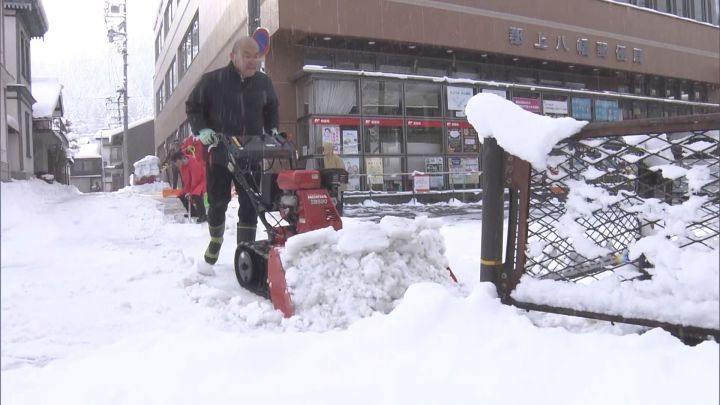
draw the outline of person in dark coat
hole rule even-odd
[[[204,74],[186,101],[186,112],[191,128],[204,145],[211,145],[206,168],[208,200],[208,225],[211,239],[203,259],[209,264],[216,264],[223,239],[226,209],[231,197],[232,174],[226,168],[227,152],[222,144],[214,145],[217,136],[237,136],[243,145],[249,138],[269,133],[276,137],[279,118],[277,97],[270,78],[257,70],[260,60],[259,48],[256,41],[249,37],[243,37],[234,42],[230,56],[230,61],[227,66]],[[238,192],[239,203],[237,231],[237,243],[255,241],[257,214],[245,192]],[[247,177],[249,184],[258,184],[262,168],[260,162],[243,162],[252,168]],[[236,189],[241,190],[237,184]]]

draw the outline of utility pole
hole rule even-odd
[[[123,175],[123,182],[124,186],[129,186],[129,172],[128,141],[128,117],[127,70],[128,66],[127,59],[127,23],[126,0],[106,0],[105,9],[105,20],[108,31],[108,38],[109,42],[115,44],[122,56],[123,60],[123,87],[118,91],[122,93],[123,105],[123,130],[122,153]]]

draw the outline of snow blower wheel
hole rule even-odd
[[[240,285],[244,288],[258,295],[268,298],[267,271],[267,259],[246,244],[242,243],[236,247],[234,262],[235,275]]]

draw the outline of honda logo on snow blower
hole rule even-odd
[[[327,196],[322,194],[308,194],[307,198],[310,202],[310,204],[315,205],[322,205],[327,204]]]

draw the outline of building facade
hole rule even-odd
[[[33,127],[34,175],[39,176],[46,174],[52,175],[54,180],[63,184],[69,184],[69,164],[68,155],[69,143],[66,135],[68,131],[64,117],[64,107],[62,93],[62,86],[56,78],[34,78],[33,83],[33,97],[37,100],[33,107]]]
[[[123,177],[122,156],[123,140],[123,127],[112,129],[99,131],[94,138],[96,142],[101,145],[101,152],[103,172],[102,191],[116,191],[124,186]],[[133,163],[138,161],[148,155],[154,155],[155,151],[154,144],[154,118],[148,117],[128,123],[128,144],[127,148],[128,154],[128,159],[130,167],[129,174],[133,174]]]
[[[610,121],[704,113],[720,111],[720,35],[717,3],[712,0],[665,0],[618,2],[605,0],[472,2],[452,0],[382,0],[364,3],[351,0],[293,0],[206,2],[195,0],[164,0],[157,13],[155,50],[156,56],[154,88],[156,93],[155,150],[162,159],[169,144],[190,134],[184,110],[185,100],[203,73],[227,64],[233,40],[263,25],[271,34],[271,49],[265,59],[265,70],[273,80],[281,103],[281,129],[293,133],[305,163],[311,166],[321,154],[322,143],[331,141],[353,175],[349,190],[402,191],[412,189],[412,179],[403,173],[422,172],[439,173],[431,177],[430,189],[479,187],[480,147],[476,134],[464,117],[464,104],[477,92],[495,92],[534,113],[556,116],[571,116],[582,120]]]
[[[48,31],[48,24],[42,4],[39,0],[2,0],[2,21],[0,43],[0,103],[2,107],[0,114],[0,179],[6,180],[12,177],[22,179],[34,176],[34,166],[32,106],[36,101],[32,96],[30,40],[41,37]]]

